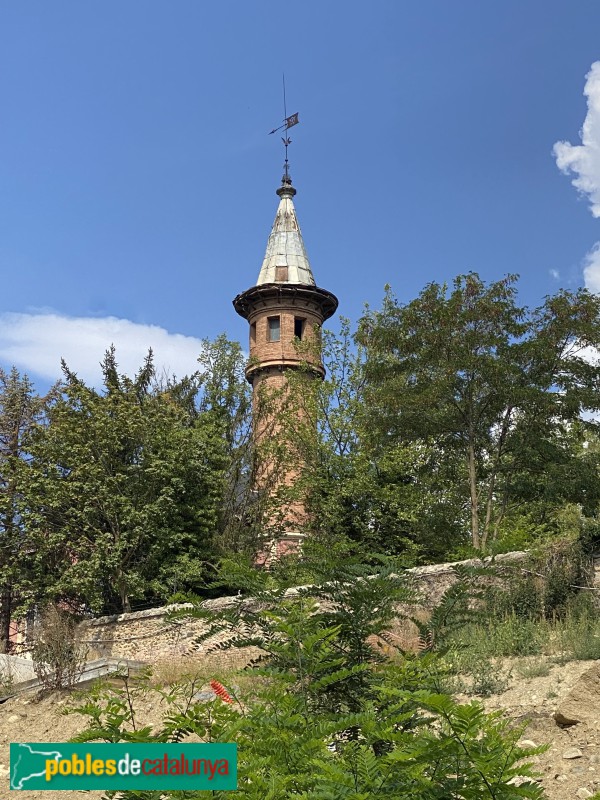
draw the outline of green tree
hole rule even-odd
[[[63,364],[64,380],[61,393],[47,405],[47,420],[33,429],[27,441],[28,463],[21,463],[21,515],[26,527],[25,552],[32,578],[31,598],[83,602],[96,612],[129,611],[132,600],[163,601],[176,591],[200,584],[206,561],[215,558],[215,534],[220,518],[226,460],[220,428],[209,415],[192,413],[194,385],[188,381],[160,389],[153,388],[154,370],[151,352],[134,379],[119,375],[114,349],[107,352],[103,362],[104,392],[90,388]]]
[[[19,588],[23,583],[23,554],[24,532],[19,510],[20,483],[18,478],[20,461],[25,457],[24,441],[30,429],[39,419],[42,412],[42,400],[35,395],[33,387],[27,376],[21,376],[14,367],[8,373],[0,368],[0,586],[0,652],[6,652],[9,644],[10,625],[13,608],[19,601]]]
[[[548,493],[560,496],[559,484],[569,474],[568,492],[562,491],[562,501],[598,504],[597,480],[590,481],[592,471],[582,467],[571,437],[574,426],[592,426],[581,421],[582,413],[600,409],[600,367],[586,352],[600,343],[600,299],[583,289],[575,293],[561,291],[533,310],[517,306],[514,275],[488,285],[471,272],[455,279],[452,290],[436,283],[429,284],[416,299],[402,306],[388,290],[381,311],[368,311],[360,322],[358,339],[366,351],[366,398],[373,430],[387,449],[394,442],[413,442],[437,448],[440,461],[457,469],[457,484],[468,512],[472,546],[485,550],[489,540],[495,538],[507,513],[526,496],[530,502]]]
[[[325,381],[315,381],[308,371],[300,371],[290,377],[287,414],[279,438],[285,442],[281,455],[304,467],[291,491],[306,498],[309,510],[309,532],[329,540],[332,536],[347,537],[374,552],[402,555],[404,564],[409,565],[425,560],[443,559],[454,546],[464,520],[463,503],[454,488],[457,462],[442,458],[439,449],[424,441],[387,441],[373,429],[370,406],[365,398],[367,362],[365,348],[354,343],[349,321],[343,319],[339,336],[324,330],[322,346],[326,375]]]
[[[199,388],[196,404],[197,413],[212,421],[223,440],[226,458],[224,489],[217,538],[220,553],[244,552],[255,553],[259,546],[261,522],[261,517],[252,484],[252,474],[254,453],[251,416],[252,390],[245,376],[246,358],[239,343],[228,340],[225,335],[221,335],[213,341],[204,340],[199,358],[198,382]]]

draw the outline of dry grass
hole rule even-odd
[[[172,658],[174,657],[159,660],[153,664],[151,682],[152,686],[168,686],[178,683],[192,681],[198,682],[203,679],[207,682],[215,677],[213,673],[209,670],[206,663],[192,657]]]

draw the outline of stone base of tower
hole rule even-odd
[[[302,543],[305,537],[303,532],[286,532],[266,543],[264,548],[257,555],[255,562],[256,567],[269,567],[269,565],[282,557],[293,555],[300,555],[302,548]]]
[[[305,534],[298,532],[287,532],[276,540],[275,544],[276,552],[275,557],[279,558],[283,556],[299,554],[302,548],[302,542],[305,537]]]

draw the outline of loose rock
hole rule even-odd
[[[574,759],[581,758],[583,755],[582,751],[578,748],[572,747],[564,751],[562,757],[564,759]]]
[[[537,744],[533,741],[529,739],[523,739],[518,742],[518,745],[523,748],[533,748],[537,747]]]
[[[517,787],[527,783],[530,783],[532,779],[524,776],[516,775],[507,782],[511,785],[517,786]]]
[[[566,727],[584,722],[591,728],[596,730],[600,728],[600,664],[595,664],[582,675],[559,705],[554,715],[554,719],[559,726]]]

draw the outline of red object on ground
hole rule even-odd
[[[213,690],[218,697],[222,700],[227,703],[233,703],[233,700],[223,685],[219,682],[215,680],[210,681],[210,685]]]

